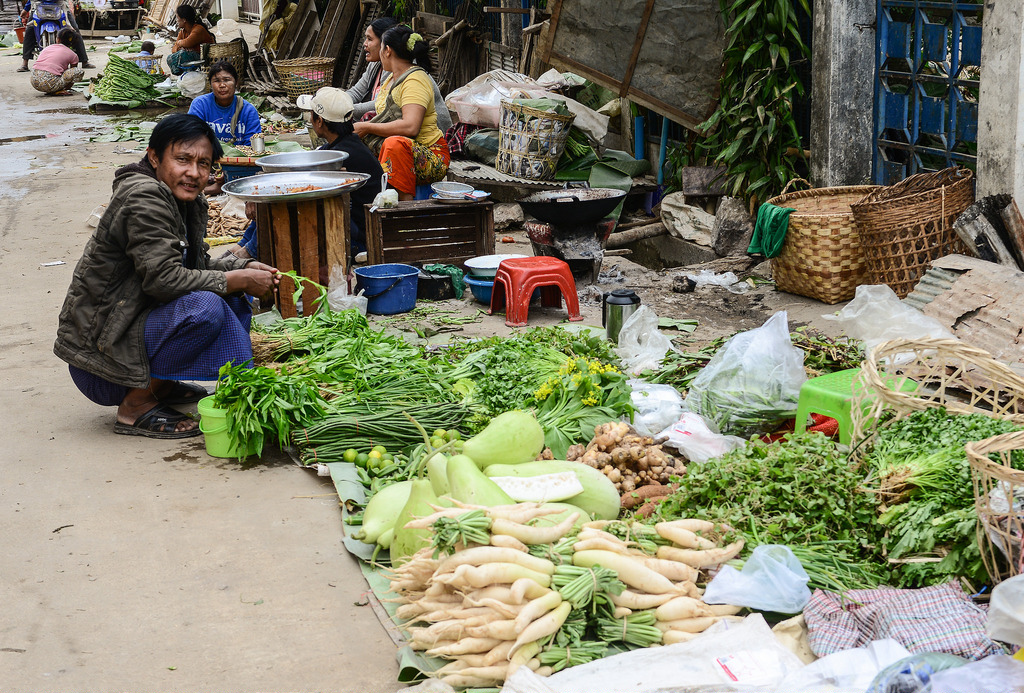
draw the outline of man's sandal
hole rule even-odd
[[[180,431],[175,430],[178,423],[191,418],[186,415],[169,408],[162,404],[158,404],[143,414],[132,424],[116,422],[114,428],[115,434],[138,436],[161,439],[174,439],[195,437],[201,435],[202,431],[197,427],[193,429]]]
[[[206,397],[210,394],[206,388],[200,385],[178,381],[173,381],[165,394],[157,399],[161,404],[170,405],[184,405],[193,404]]]

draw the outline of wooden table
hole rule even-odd
[[[294,270],[298,275],[325,285],[333,269],[339,266],[346,275],[350,264],[350,195],[344,193],[333,197],[292,202],[261,203],[257,205],[257,234],[260,259],[284,272]],[[297,317],[297,308],[293,299],[294,283],[289,278],[283,278],[278,291],[277,305],[283,317]],[[311,315],[318,293],[315,288],[306,286],[301,295],[303,315]]]
[[[79,25],[81,35],[85,38],[94,38],[134,33],[138,31],[145,10],[141,8],[128,8],[118,9],[111,8],[107,9],[81,9],[76,14],[76,19]],[[96,28],[97,20],[103,17],[113,16],[115,26],[106,28]]]

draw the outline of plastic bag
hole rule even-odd
[[[672,347],[670,339],[658,330],[658,317],[650,307],[642,305],[628,317],[620,330],[616,352],[633,375],[638,375],[645,370],[657,370],[666,354]]]
[[[348,280],[340,266],[335,266],[331,271],[329,279],[329,288],[327,296],[327,302],[330,310],[337,312],[349,309],[355,309],[365,316],[367,312],[368,299],[364,297],[362,291],[357,295],[351,295]]]
[[[205,74],[198,72],[188,72],[181,76],[178,83],[180,91],[183,96],[194,98],[202,94],[206,91],[206,78]]]
[[[731,272],[720,273],[716,273],[710,270],[704,269],[697,272],[687,272],[683,275],[694,282],[697,288],[705,286],[716,286],[725,288],[732,293],[741,294],[746,293],[751,288],[750,284],[740,281],[735,273]]]
[[[1024,575],[1018,575],[1002,582],[994,588],[991,597],[986,626],[987,634],[993,639],[1024,647]]]
[[[742,437],[722,435],[712,430],[708,422],[701,416],[693,412],[682,412],[677,421],[658,433],[658,438],[667,438],[664,445],[674,448],[692,462],[702,463],[743,446],[746,442]]]
[[[760,327],[734,335],[725,343],[693,381],[685,402],[685,409],[700,414],[714,424],[721,433],[746,437],[774,431],[784,420],[795,417],[801,385],[807,380],[803,365],[804,353],[791,343],[786,310],[775,314]]]
[[[968,661],[959,656],[936,652],[926,652],[908,656],[893,663],[881,670],[871,683],[865,693],[917,693],[922,691],[936,672],[962,666]]]
[[[898,338],[955,338],[953,334],[934,318],[925,315],[916,309],[902,302],[892,289],[885,285],[862,285],[857,287],[854,299],[835,315],[823,315],[823,319],[836,321],[847,335],[864,343],[865,350],[869,351],[878,344]]]
[[[642,381],[630,379],[628,383],[632,389],[631,396],[631,401],[635,411],[633,423],[634,428],[642,435],[655,436],[679,417],[682,413],[683,398],[679,391],[669,385],[646,383]]]
[[[1008,655],[993,655],[978,661],[968,663],[960,667],[936,672],[922,693],[961,693],[979,691],[986,693],[1024,693],[1024,663]]]
[[[743,606],[759,610],[790,614],[801,613],[812,595],[807,585],[809,578],[799,561],[788,547],[783,545],[762,545],[755,548],[740,571],[726,564],[709,583],[703,596],[703,602],[710,604],[726,604]]]

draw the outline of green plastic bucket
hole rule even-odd
[[[255,453],[255,449],[240,450],[231,440],[227,431],[227,410],[215,407],[213,403],[214,397],[211,395],[198,401],[197,407],[200,418],[199,426],[204,434],[206,451],[212,457],[241,459]]]

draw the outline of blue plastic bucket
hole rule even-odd
[[[368,300],[367,312],[375,314],[387,315],[411,311],[415,307],[417,292],[419,270],[415,267],[403,264],[381,264],[356,268],[356,294],[361,290],[365,291],[364,295]]]

